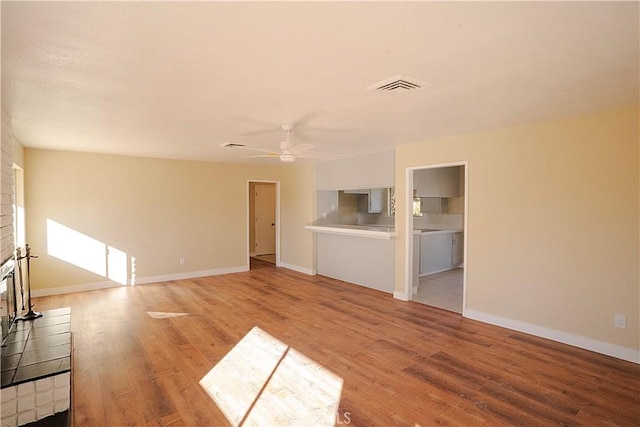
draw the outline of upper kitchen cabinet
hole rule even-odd
[[[368,196],[368,213],[382,213],[383,211],[384,193],[384,189],[380,188],[376,188],[374,189],[369,189]]]
[[[319,190],[336,190],[382,188],[386,188],[395,186],[395,158],[394,151],[385,151],[376,153],[353,157],[316,163],[316,188]]]
[[[417,197],[443,197],[445,198],[460,197],[460,184],[461,166],[455,166],[453,167],[446,167],[427,169],[414,170],[414,187]]]

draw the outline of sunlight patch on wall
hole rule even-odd
[[[127,269],[127,254],[120,250],[111,246],[107,246],[107,277],[115,282],[127,285]]]
[[[254,327],[232,350],[201,379],[200,384],[208,393],[233,426],[296,425],[335,426],[343,382],[341,378],[257,327]]]
[[[128,285],[128,257],[126,253],[75,230],[50,219],[47,219],[47,253],[51,256],[124,285]]]

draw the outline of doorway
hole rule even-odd
[[[468,161],[407,168],[406,173],[406,203],[407,208],[406,225],[406,236],[414,236],[407,240],[407,249],[405,287],[406,299],[458,313],[463,315],[466,307],[467,269],[468,189]]]
[[[248,232],[249,240],[248,244],[249,252],[249,268],[251,268],[251,260],[257,260],[276,265],[279,265],[279,244],[278,231],[279,227],[278,223],[279,211],[279,187],[277,182],[263,181],[250,181],[248,184],[248,199],[249,203],[248,212]]]

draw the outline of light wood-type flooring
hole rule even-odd
[[[312,277],[255,260],[250,272],[39,298],[34,301],[38,311],[68,306],[72,307],[72,330],[74,334],[73,417],[76,426],[162,425],[221,426],[230,424],[199,381],[256,326],[300,354],[343,379],[335,425],[372,426],[419,426],[446,425],[459,426],[640,425],[640,369],[639,365],[471,320],[450,312],[416,303],[395,300],[388,294],[320,276]],[[314,396],[299,396],[311,401]]]

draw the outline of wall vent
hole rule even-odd
[[[400,93],[416,90],[431,86],[430,84],[413,77],[401,74],[396,76],[389,78],[366,87],[367,90]]]
[[[222,144],[221,143],[220,147],[227,148],[227,147],[231,148],[238,147],[245,147],[245,144],[241,144],[229,142],[226,142]]]

